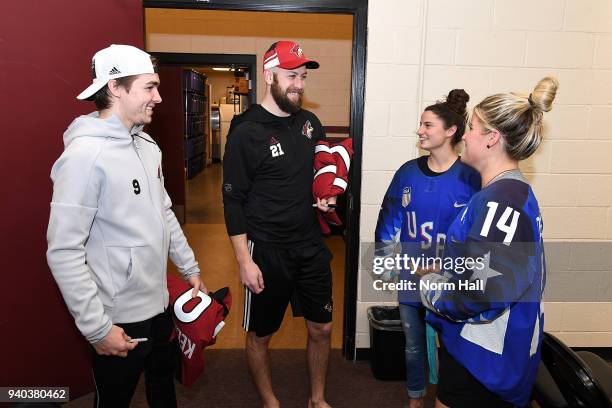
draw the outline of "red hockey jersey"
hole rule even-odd
[[[332,146],[327,141],[318,141],[315,147],[313,191],[313,197],[322,199],[340,195],[344,193],[348,185],[348,175],[353,152],[352,145],[352,139],[349,138],[337,144]],[[331,231],[328,224],[339,225],[343,224],[335,212],[324,212],[318,211],[318,217],[322,232],[328,235]]]
[[[227,315],[231,306],[231,295],[228,287],[212,292],[207,295],[200,291],[197,298],[191,298],[192,287],[175,274],[168,274],[168,289],[170,297],[169,307],[172,307],[174,320],[176,328],[174,338],[177,338],[181,350],[180,369],[177,373],[177,377],[182,384],[188,386],[194,383],[204,369],[204,348],[215,343],[217,335],[224,325],[224,319]]]

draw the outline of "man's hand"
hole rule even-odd
[[[188,280],[189,284],[193,287],[192,296],[190,297],[194,298],[198,296],[198,291],[202,291],[203,293],[208,294],[208,291],[206,287],[202,281],[199,275],[194,275],[188,278]]]
[[[92,345],[99,355],[108,355],[126,357],[129,351],[133,350],[138,344],[137,342],[129,343],[130,338],[120,326],[113,325],[109,333],[105,336],[103,340]]]
[[[255,262],[250,259],[244,262],[239,264],[240,273],[240,277],[242,284],[248,287],[253,293],[258,294],[264,289],[264,282],[262,273],[260,269]]]
[[[329,205],[336,206],[337,196],[333,196],[327,198],[321,199],[317,197],[317,208],[323,212],[330,212],[335,210],[335,208],[331,207],[329,207]]]
[[[250,289],[253,293],[257,294],[264,290],[264,285],[263,276],[261,270],[253,260],[251,254],[253,247],[249,245],[246,234],[240,234],[238,235],[230,236],[230,240],[231,240],[239,267],[241,283]]]

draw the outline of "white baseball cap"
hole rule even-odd
[[[110,80],[129,76],[150,73],[155,73],[154,68],[149,54],[133,46],[112,44],[112,45],[97,52],[92,59],[92,70],[93,80],[92,84],[79,94],[76,98],[81,100],[89,98],[106,85]]]

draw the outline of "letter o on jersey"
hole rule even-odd
[[[200,291],[198,292],[198,296],[201,300],[198,305],[193,308],[190,312],[184,312],[184,305],[192,300],[191,295],[192,290],[191,288],[186,291],[178,298],[174,304],[174,313],[177,319],[184,323],[189,323],[194,321],[212,304],[212,299],[207,295]]]

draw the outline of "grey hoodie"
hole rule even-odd
[[[171,201],[164,188],[161,167],[161,152],[151,137],[142,131],[142,126],[134,127],[130,133],[116,116],[101,120],[96,112],[76,118],[64,133],[65,150],[55,163],[51,172],[54,188],[47,236],[48,244],[47,258],[49,266],[79,330],[92,344],[101,341],[111,329],[112,324],[142,321],[161,313],[168,305],[166,273],[168,254],[185,279],[199,273],[199,267],[171,208]]]

